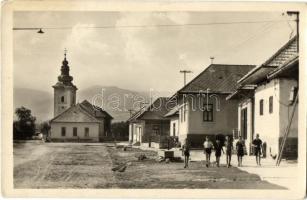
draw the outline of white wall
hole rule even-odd
[[[177,117],[172,117],[170,120],[170,136],[179,136],[179,118]],[[174,123],[175,125],[175,135],[174,134]]]
[[[280,93],[279,82],[278,80],[273,80],[268,83],[260,86],[255,90],[255,134],[253,135],[259,134],[262,141],[267,143],[267,153],[270,153],[270,148],[273,155],[278,153],[279,146],[278,145],[278,140],[280,133],[279,119],[280,115],[280,108],[278,100],[279,94]],[[273,96],[273,113],[269,113],[269,100],[270,96]],[[263,105],[263,116],[260,115],[260,101],[262,98],[264,102]]]
[[[56,116],[58,115],[76,103],[76,93],[75,89],[71,87],[72,88],[55,88],[54,91],[54,116]],[[61,102],[61,97],[64,96],[64,102]]]
[[[188,101],[184,107],[184,104],[180,104],[182,105],[179,109],[178,130],[178,140],[183,144],[186,138],[187,138],[189,122],[189,117],[188,106],[189,108]],[[185,114],[185,118],[183,117]]]
[[[51,138],[54,139],[77,139],[78,137],[81,139],[93,138],[98,140],[99,138],[99,124],[97,123],[72,123],[74,122],[69,123],[57,122],[52,122],[51,125]],[[63,138],[63,136],[61,136],[61,127],[66,127],[66,134]],[[89,137],[85,137],[85,127],[88,127],[89,129]],[[77,127],[77,137],[74,137],[73,134],[73,127]]]
[[[275,79],[264,85],[258,87],[255,92],[255,134],[259,133],[261,138],[263,142],[267,142],[267,152],[269,153],[271,147],[271,152],[273,155],[278,154],[279,150],[279,138],[283,137],[286,127],[287,127],[293,106],[289,106],[289,97],[292,86],[297,86],[297,80],[281,79]],[[296,108],[296,112],[294,116],[290,131],[289,137],[297,138],[298,130],[298,108]],[[264,112],[263,116],[259,116],[259,102],[260,98],[264,100]],[[269,97],[273,95],[273,113],[269,113]]]

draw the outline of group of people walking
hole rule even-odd
[[[210,162],[212,150],[215,150],[216,164],[217,167],[220,167],[220,158],[222,154],[222,153],[226,154],[226,164],[228,168],[231,166],[231,161],[232,155],[234,148],[232,139],[228,136],[225,137],[225,140],[224,145],[220,139],[216,139],[215,144],[210,140],[208,136],[206,136],[203,144],[204,150],[206,167],[210,167]],[[242,165],[242,159],[245,153],[245,145],[244,141],[240,135],[237,142],[235,146],[237,157],[238,162],[238,166],[241,167]],[[254,153],[256,157],[256,162],[258,166],[260,166],[261,156],[262,142],[260,138],[259,139],[259,134],[256,134],[256,138],[254,139],[252,143],[252,147],[254,148]],[[183,163],[185,163],[184,168],[187,168],[188,166],[189,161],[190,157],[190,144],[188,140],[186,138],[184,145],[182,146],[182,150],[185,158]],[[224,150],[225,147],[225,152]]]

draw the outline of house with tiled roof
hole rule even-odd
[[[253,149],[251,143],[257,133],[259,134],[266,147],[263,152],[264,156],[275,158],[281,153],[280,149],[285,133],[288,132],[287,138],[282,156],[289,158],[297,158],[298,114],[298,106],[296,98],[298,87],[299,64],[297,38],[296,36],[291,39],[267,60],[262,64],[254,68],[250,71],[237,82],[237,89],[226,98],[229,100],[239,100],[238,109],[238,133],[246,140],[249,155],[253,153]]]
[[[104,141],[112,139],[111,128],[111,120],[113,119],[111,115],[101,108],[92,104],[86,100],[81,103],[76,103],[76,93],[77,87],[72,83],[73,77],[69,75],[69,70],[68,62],[66,59],[66,53],[61,70],[61,74],[58,78],[58,82],[53,86],[54,90],[54,118],[50,120],[51,131],[50,132],[50,138],[52,141],[71,142],[80,142],[84,141],[89,142],[95,142]]]
[[[226,135],[232,135],[237,127],[237,100],[226,101],[226,97],[236,90],[236,82],[255,66],[251,65],[239,65],[217,64],[211,64],[202,72],[170,98],[169,102],[176,103],[177,106],[164,117],[173,117],[172,119],[174,128],[178,126],[178,139],[182,144],[187,138],[193,148],[201,148],[206,136],[214,140],[218,137],[223,140]],[[173,129],[171,132],[177,131]]]
[[[169,134],[169,119],[165,118],[164,116],[169,110],[167,103],[168,98],[164,97],[158,97],[153,103],[148,106],[141,109],[135,113],[128,119],[129,125],[129,141],[133,144],[138,143],[143,146],[150,147],[161,148],[165,146],[165,142]]]

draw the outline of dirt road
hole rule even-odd
[[[109,144],[55,143],[43,143],[39,144],[27,143],[22,144],[14,144],[14,184],[15,188],[149,188],[192,188],[251,189],[283,189],[283,188],[261,180],[259,176],[242,171],[234,167],[230,168],[223,167],[217,168],[218,167],[207,168],[200,162],[192,162],[188,169],[183,169],[183,163],[177,162],[166,163],[164,162],[160,163],[155,160],[157,153],[150,151],[144,151],[137,149],[129,149],[125,151],[121,148],[116,148]],[[114,172],[110,169],[124,163],[128,166],[124,172]],[[141,154],[145,154],[147,159],[140,161],[136,158]]]

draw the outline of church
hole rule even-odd
[[[73,78],[69,73],[70,68],[69,68],[67,59],[66,58],[66,51],[65,51],[61,69],[61,74],[58,78],[58,82],[53,86],[54,90],[54,118],[50,120],[51,131],[50,136],[51,141],[66,142],[100,142],[110,140],[112,139],[111,128],[111,122],[113,117],[104,110],[102,108],[92,105],[89,101],[85,100],[80,103],[76,103],[76,94],[77,88],[72,82]]]

